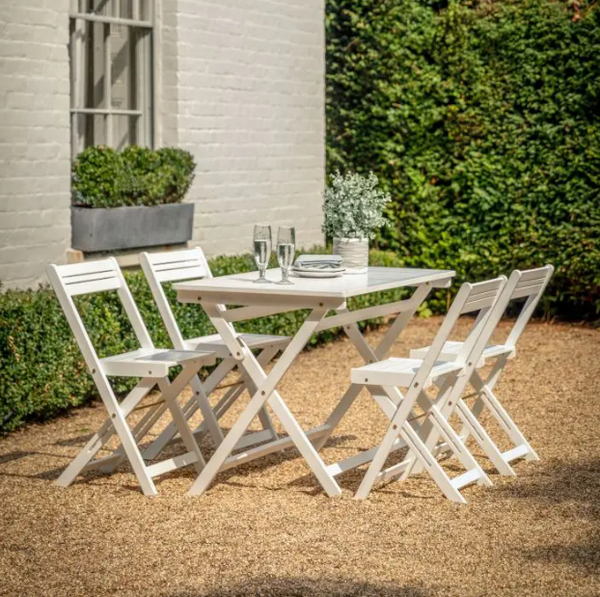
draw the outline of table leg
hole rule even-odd
[[[215,303],[201,303],[213,324],[227,345],[232,354],[239,353],[242,345],[243,352],[239,365],[254,383],[257,389],[249,403],[194,483],[190,491],[191,495],[198,495],[204,492],[214,477],[224,465],[240,439],[262,407],[268,402],[292,440],[329,496],[340,495],[341,490],[334,477],[328,472],[327,468],[308,438],[288,408],[275,388],[304,347],[327,312],[327,308],[317,308],[313,309],[268,375],[248,348],[239,339],[232,325],[222,317],[223,310]]]
[[[356,322],[344,326],[344,331],[359,352],[366,363],[371,363],[383,360],[408,323],[431,290],[431,285],[428,283],[420,285],[406,302],[406,308],[400,312],[376,348],[372,349],[361,332]],[[360,385],[351,384],[326,421],[327,432],[314,441],[315,449],[320,450],[325,444],[362,389]],[[381,394],[386,396],[397,404],[397,395],[386,388],[381,388]]]

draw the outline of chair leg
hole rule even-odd
[[[203,416],[204,422],[215,446],[218,446],[223,439],[223,434],[218,424],[217,418],[208,400],[206,393],[197,374],[192,379],[191,386]]]
[[[109,418],[98,430],[87,443],[77,456],[67,467],[56,481],[56,484],[62,487],[66,487],[70,485],[86,466],[96,455],[109,439],[114,435],[116,431],[111,420]]]
[[[425,468],[436,483],[440,489],[449,500],[458,503],[468,503],[462,495],[458,489],[453,485],[452,481],[437,460],[427,449],[424,443],[418,435],[406,421],[402,428],[404,438],[414,451],[416,458],[422,462]]]
[[[143,452],[144,458],[148,460],[154,460],[158,455],[175,437],[177,433],[177,428],[172,420],[159,435]],[[210,375],[204,384],[205,393],[209,396],[212,391],[233,368],[235,364],[224,360]],[[183,408],[187,420],[189,420],[198,409],[199,404],[194,395]],[[202,431],[206,428],[203,421],[202,427]],[[200,430],[200,428],[193,433],[197,434]],[[215,413],[218,419],[218,415]]]
[[[196,455],[197,459],[194,463],[194,467],[199,474],[206,465],[204,458],[191,430],[188,425],[187,420],[177,400],[178,395],[192,378],[197,376],[198,367],[193,364],[185,367],[183,371],[179,374],[172,384],[169,382],[168,378],[164,378],[158,382],[165,401],[167,403],[177,430],[184,444],[188,450]]]
[[[510,476],[516,476],[515,472],[512,468],[503,458],[501,453],[490,437],[468,407],[462,400],[458,400],[457,411],[460,417],[472,436],[483,450],[494,466],[501,475]]]
[[[491,390],[486,387],[483,391],[482,398],[486,405],[493,415],[498,421],[514,444],[518,447],[522,446],[527,449],[523,456],[528,460],[539,461],[539,457],[507,412],[502,406]]]
[[[458,460],[468,472],[472,471],[476,471],[478,475],[476,479],[478,483],[488,486],[492,486],[492,482],[472,455],[460,439],[458,435],[450,425],[447,420],[441,413],[435,405],[430,410],[433,422],[446,443],[448,444]]]
[[[502,454],[503,461],[507,463],[516,458],[523,457],[528,460],[540,460],[537,454],[495,395],[493,389],[505,365],[505,361],[499,361],[495,366],[488,379],[484,381],[476,370],[471,378],[471,384],[480,393],[475,403],[471,409],[471,414],[478,420],[484,408],[488,409],[515,446],[514,449]],[[461,434],[466,438],[470,432],[466,427]]]
[[[120,406],[112,394],[103,396],[103,401],[108,411],[113,413],[112,417],[107,419],[77,456],[64,471],[56,482],[60,486],[65,487],[71,484],[77,476],[92,466],[94,457],[113,435],[117,433],[121,440],[121,446],[111,454],[110,464],[102,468],[111,471],[129,454],[125,448],[126,444],[115,423],[119,418],[123,419],[127,432],[126,436],[134,436],[125,419],[139,403],[151,390],[155,385],[153,380],[146,378],[141,380],[122,402]],[[152,482],[148,483],[149,476],[145,471],[145,466],[142,461],[143,470],[137,463],[138,470],[134,469],[136,475],[141,471],[138,478],[146,495],[154,495],[156,490]],[[135,451],[140,452],[137,448],[137,443],[134,438],[134,443],[136,447],[132,457],[137,460]]]
[[[278,436],[270,415],[265,405],[257,414],[263,430],[269,430],[272,439],[274,440],[278,439]],[[263,369],[275,356],[280,351],[276,348],[271,347],[262,350],[257,356],[257,360]],[[256,387],[249,376],[242,370],[240,372],[244,379],[246,386],[251,394],[256,393]]]
[[[383,467],[393,445],[399,434],[409,447],[411,453],[420,461],[446,497],[452,501],[459,503],[466,503],[465,499],[453,485],[449,477],[437,461],[427,450],[417,434],[406,420],[398,430],[396,424],[391,424],[359,487],[355,495],[355,499],[366,499],[378,477],[382,474]]]
[[[149,410],[136,425],[133,429],[133,434],[137,444],[139,446],[143,438],[145,437],[167,409],[167,405],[163,402]],[[122,443],[113,453],[115,459],[100,469],[103,473],[109,474],[113,473],[116,469],[126,457]]]
[[[157,494],[157,490],[153,481],[147,470],[146,466],[133,435],[121,410],[118,405],[112,415],[112,420],[121,441],[126,455],[141,486],[144,495],[149,496],[153,496]]]

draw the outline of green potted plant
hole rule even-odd
[[[392,198],[378,187],[378,177],[372,171],[367,177],[353,172],[343,175],[338,171],[331,176],[331,184],[325,189],[323,206],[324,216],[323,231],[327,237],[333,239],[333,251],[342,257],[348,273],[363,273],[367,271],[368,263],[369,238],[373,238],[377,229],[387,225],[388,221],[384,214],[385,206]]]
[[[86,149],[77,156],[72,166],[72,247],[85,252],[109,251],[184,243],[192,238],[194,204],[182,202],[194,178],[195,163],[189,152],[175,148],[163,148],[156,150],[132,146],[120,152],[106,146],[94,146]]]

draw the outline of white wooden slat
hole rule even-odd
[[[520,290],[533,288],[537,288],[541,287],[545,285],[545,281],[546,280],[542,279],[540,280],[536,280],[524,282],[520,281],[515,287],[515,289]]]
[[[451,480],[452,486],[457,490],[465,486],[478,480],[481,476],[480,471],[474,468],[469,470],[461,475]]]
[[[502,453],[503,459],[507,462],[511,462],[511,461],[524,456],[530,452],[530,449],[528,445],[521,444],[509,450]]]
[[[204,300],[211,303],[221,304],[250,305],[269,307],[274,307],[285,304],[284,310],[307,309],[313,309],[323,306],[329,309],[340,309],[345,308],[346,300],[340,297],[291,296],[283,298],[273,293],[273,295],[264,293],[260,294],[237,294],[233,295],[227,292],[204,290],[200,293],[195,290],[185,290],[176,286],[177,294],[177,300],[182,303],[197,304]]]
[[[197,249],[189,249],[178,251],[174,251],[155,253],[147,253],[147,258],[150,264],[154,266],[158,266],[162,264],[169,264],[192,260],[199,260],[199,253],[200,249],[196,248]]]
[[[266,430],[249,433],[243,436],[240,440],[235,446],[235,450],[247,448],[247,447],[272,440],[272,434],[270,430],[266,429]]]
[[[470,295],[466,302],[467,306],[470,303],[483,300],[490,299],[495,299],[498,294],[498,289],[495,289],[480,293],[476,295]]]
[[[376,482],[379,483],[398,477],[400,475],[410,468],[410,466],[414,464],[414,459],[405,459],[403,461],[383,470],[377,475]]]
[[[115,271],[114,262],[110,259],[101,259],[103,260],[89,261],[79,263],[55,266],[57,272],[61,279],[63,279],[86,274],[92,274],[100,272]]]
[[[121,282],[118,277],[111,276],[104,278],[98,279],[88,282],[87,281],[75,283],[69,285],[65,285],[65,289],[68,295],[73,296],[84,294],[89,294],[111,290],[117,290],[121,288]]]
[[[461,311],[461,314],[464,314],[480,310],[489,307],[491,307],[495,300],[496,293],[494,293],[494,297],[490,297],[471,301],[466,302]]]
[[[550,266],[545,266],[541,268],[538,268],[521,272],[520,281],[521,283],[536,280],[544,280],[548,273]]]
[[[414,302],[410,299],[405,300],[347,312],[327,317],[321,323],[316,331],[321,331],[327,329],[369,319],[395,314],[412,307]]]
[[[358,467],[372,460],[378,449],[378,445],[374,448],[367,450],[332,464],[327,467],[328,472],[334,476],[339,475],[347,471]],[[390,450],[390,454],[406,447],[406,442],[398,437]]]
[[[288,436],[260,446],[255,447],[244,452],[228,457],[218,471],[224,471],[269,454],[286,449],[294,445],[293,439]],[[305,432],[305,434],[308,438],[315,439],[329,431],[329,425],[322,425]]]
[[[160,272],[172,270],[183,269],[188,268],[203,267],[204,263],[198,258],[193,259],[181,260],[174,262],[164,263],[157,265],[153,266],[154,272]]]
[[[515,289],[511,295],[511,299],[515,299],[529,296],[534,295],[540,292],[544,288],[544,284],[535,284],[531,286],[519,287]]]
[[[224,313],[223,318],[227,321],[231,323],[268,316],[274,314],[279,314],[287,312],[282,306],[268,307],[257,307],[251,306],[249,307],[241,307],[229,309]]]
[[[192,266],[174,267],[160,271],[156,270],[155,275],[157,279],[160,283],[175,281],[178,281],[202,278],[206,276],[206,268],[202,265],[194,265]]]
[[[117,273],[110,270],[101,272],[88,274],[84,274],[73,276],[66,276],[62,278],[64,283],[68,287],[77,284],[81,284],[94,281],[106,279],[113,278],[117,279]]]
[[[118,461],[122,458],[120,454],[112,454],[112,455],[93,460],[84,466],[81,472],[93,470],[113,464]]]
[[[469,299],[478,295],[492,291],[497,291],[500,286],[501,286],[502,282],[500,279],[494,279],[481,282],[471,284],[471,290],[469,293]]]
[[[149,466],[146,469],[150,477],[155,477],[188,465],[195,463],[199,460],[197,455],[192,452],[189,452],[182,455],[171,458]]]

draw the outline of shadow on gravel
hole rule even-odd
[[[600,459],[593,459],[582,462],[549,461],[538,474],[521,478],[519,482],[497,490],[512,498],[534,500],[549,507],[564,506],[564,516],[581,521],[592,527],[585,540],[575,544],[568,544],[559,537],[550,538],[547,544],[531,551],[529,555],[533,558],[551,561],[561,561],[584,568],[595,575],[600,575]]]
[[[389,584],[376,584],[350,581],[346,579],[326,579],[286,578],[279,579],[260,578],[249,580],[246,584],[230,587],[221,587],[204,592],[186,591],[163,595],[162,597],[429,597],[433,594],[423,589],[412,586],[400,586]]]

